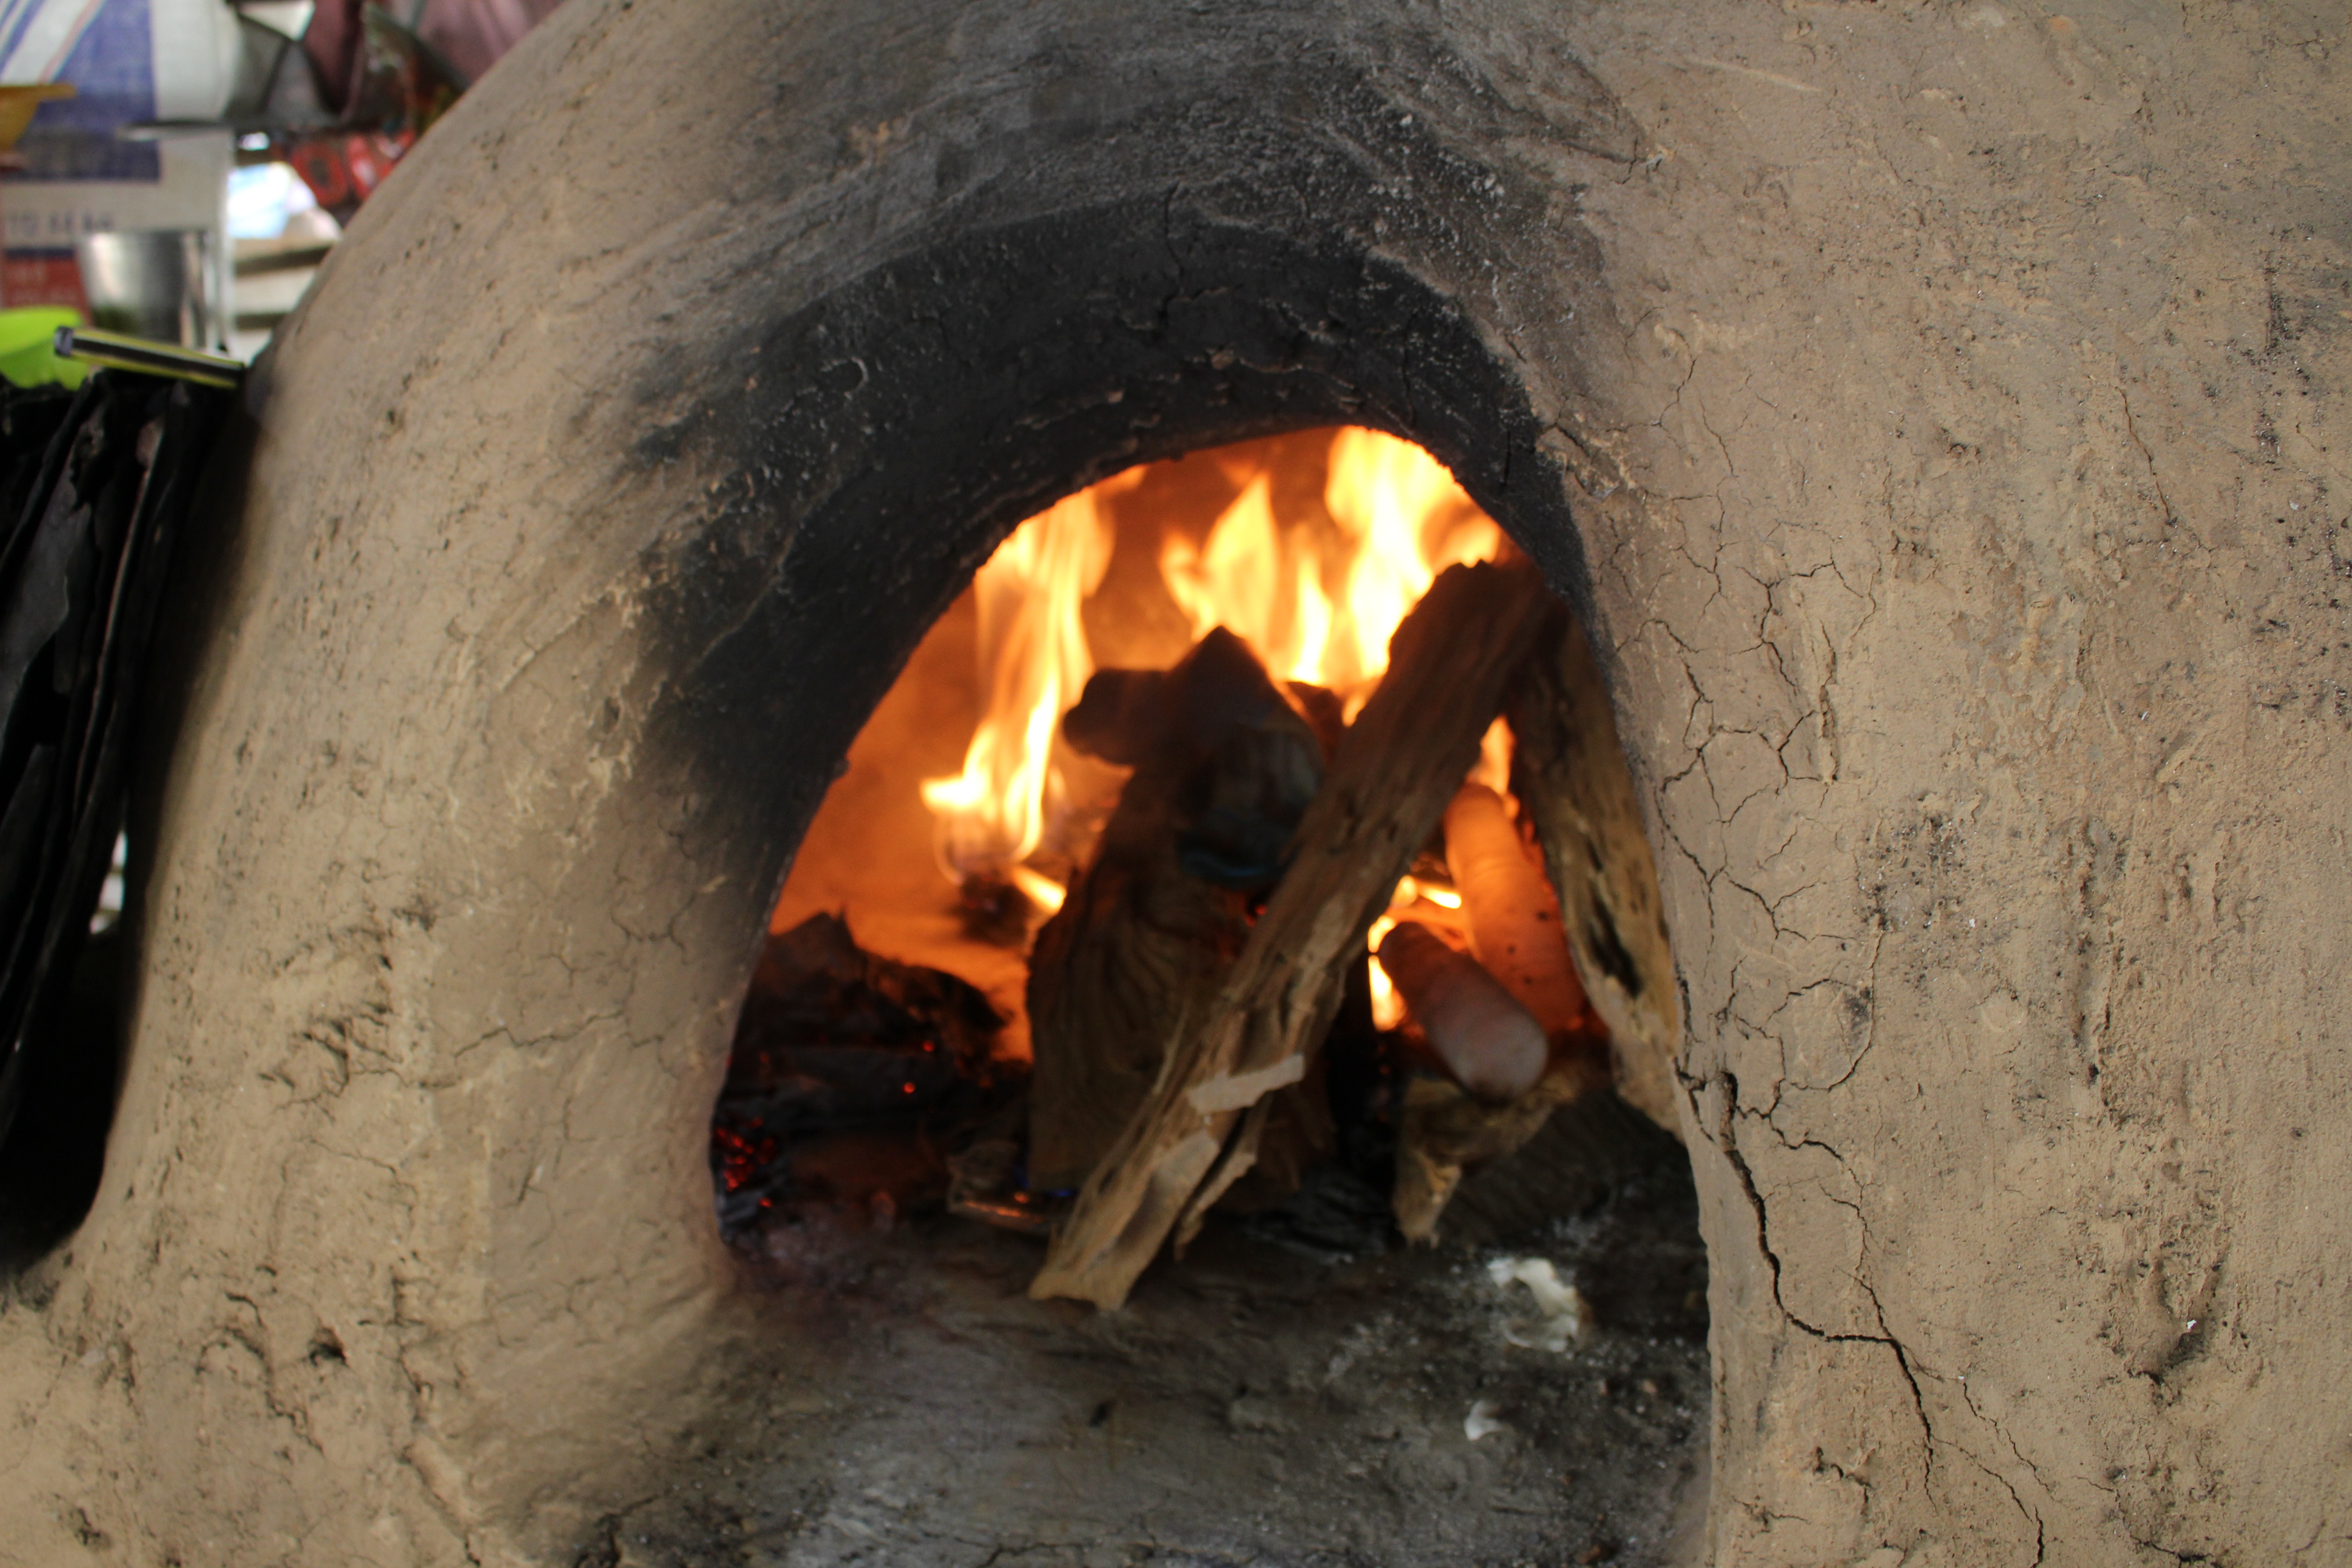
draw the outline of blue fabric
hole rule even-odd
[[[57,73],[56,79],[74,83],[78,96],[42,104],[18,149],[27,162],[18,179],[156,182],[162,175],[160,149],[152,142],[124,142],[114,133],[121,125],[154,118],[156,106],[151,0],[102,0]],[[37,6],[26,5],[24,16],[13,18],[19,37]]]

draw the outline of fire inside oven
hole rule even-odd
[[[1047,1238],[1034,1289],[1116,1306],[1166,1241],[1181,1247],[1212,1217],[1310,1205],[1336,1249],[1392,1235],[1430,1240],[1462,1175],[1526,1142],[1555,1110],[1608,1082],[1608,1033],[1583,994],[1521,796],[1531,785],[1504,710],[1517,670],[1566,620],[1507,538],[1426,451],[1394,436],[1351,426],[1260,439],[1127,469],[1023,522],[929,634],[851,748],[776,904],[712,1127],[721,1226],[741,1246],[783,1226],[865,1231],[940,1212]]]

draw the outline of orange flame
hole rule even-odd
[[[1445,565],[1495,557],[1503,536],[1433,458],[1407,440],[1352,426],[1333,437],[1321,508],[1277,517],[1272,471],[1263,467],[1247,474],[1239,494],[1200,542],[1171,531],[1160,548],[1160,577],[1197,637],[1222,625],[1247,641],[1277,678],[1315,683],[1340,694],[1350,719],[1388,666],[1388,644],[1399,623]],[[1040,847],[1063,787],[1052,753],[1059,721],[1094,668],[1080,614],[1108,568],[1114,536],[1100,499],[1138,483],[1141,471],[1129,469],[1024,522],[977,575],[981,667],[988,699],[961,774],[925,781],[921,794],[938,819],[941,860],[953,877],[988,870],[1046,885],[1031,895],[1045,905],[1058,902],[1060,885],[1013,869]]]
[[[1353,543],[1340,601],[1345,609],[1336,629],[1352,644],[1353,671],[1335,658],[1328,662],[1324,682],[1359,701],[1387,667],[1389,641],[1400,621],[1426,591],[1439,571],[1454,563],[1493,559],[1502,546],[1501,530],[1472,503],[1444,467],[1418,446],[1371,430],[1353,427],[1343,430],[1334,441],[1325,500],[1333,520]]]
[[[1257,473],[1213,526],[1204,546],[1175,534],[1162,546],[1162,577],[1199,637],[1221,624],[1248,642],[1277,677],[1325,686],[1346,697],[1350,716],[1387,667],[1389,640],[1442,568],[1459,562],[1492,559],[1503,536],[1433,458],[1412,443],[1369,429],[1349,427],[1338,432],[1330,450],[1323,519],[1292,519],[1286,530],[1274,516],[1270,475]]]
[[[940,858],[952,877],[990,870],[1008,873],[1043,842],[1048,799],[1059,791],[1051,759],[1055,730],[1065,710],[1074,703],[1094,667],[1078,614],[1083,601],[1098,585],[1108,563],[1113,538],[1096,489],[1078,492],[1023,523],[975,574],[980,667],[986,683],[986,705],[960,774],[923,781],[921,794],[938,821]]]

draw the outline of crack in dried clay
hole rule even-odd
[[[2046,1528],[2039,1510],[2029,1507],[2013,1484],[1955,1444],[1954,1448],[1989,1477],[2000,1482],[2021,1513],[2034,1524],[2036,1551],[2032,1568],[2038,1568],[2044,1563],[2046,1549]],[[2037,1468],[1999,1423],[1987,1416],[1977,1402],[1963,1375],[1957,1380],[1962,1400],[1973,1415],[2000,1438],[2014,1458],[2032,1476],[2046,1495],[2050,1489]]]
[[[1738,1114],[1738,1087],[1735,1075],[1720,1069],[1716,1075],[1725,1087],[1724,1110],[1709,1137],[1734,1170],[1755,1219],[1758,1247],[1768,1264],[1774,1306],[1789,1324],[1822,1342],[1878,1344],[1891,1352],[1907,1386],[1923,1437],[1922,1485],[1932,1489],[1933,1453],[1937,1441],[1908,1352],[1888,1328],[1881,1303],[1867,1281],[1854,1275],[1854,1283],[1871,1301],[1880,1334],[1836,1333],[1805,1321],[1787,1306],[1782,1292],[1783,1262],[1771,1245],[1766,1203],[1745,1156],[1740,1152],[1731,1123]],[[1685,1079],[1695,1121],[1701,1121],[1696,1086]]]

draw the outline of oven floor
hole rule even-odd
[[[582,1564],[888,1564],[895,1568],[1111,1568],[1115,1565],[1666,1564],[1695,1561],[1706,1487],[1708,1376],[1693,1197],[1679,1148],[1654,1132],[1629,1168],[1622,1147],[1601,1196],[1488,1244],[1338,1258],[1267,1239],[1265,1226],[1213,1226],[1180,1264],[1158,1264],[1119,1313],[1025,1298],[1043,1244],[945,1216],[856,1237],[779,1226],[747,1268],[775,1338],[740,1372],[670,1491],[605,1522]],[[1595,1299],[1601,1319],[1566,1352],[1524,1346],[1535,1303],[1523,1284],[1496,1285],[1486,1265],[1498,1257],[1545,1258]],[[1475,1407],[1491,1429],[1474,1440],[1465,1427]]]

